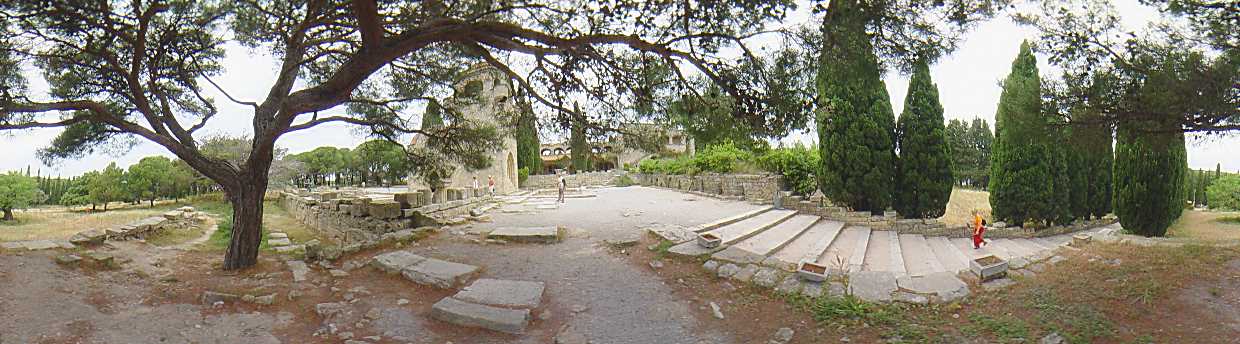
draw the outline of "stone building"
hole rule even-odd
[[[499,115],[516,113],[518,108],[513,96],[515,92],[511,79],[501,71],[487,64],[483,63],[475,65],[466,71],[455,86],[455,96],[443,102],[444,106],[458,111],[471,121],[486,125],[494,125],[500,129],[502,143],[491,152],[491,166],[478,170],[469,170],[457,165],[451,176],[444,179],[445,187],[469,188],[476,177],[480,186],[484,188],[488,185],[488,177],[494,178],[497,193],[506,193],[518,190],[518,170],[516,156],[517,143],[511,132],[505,130]],[[409,178],[411,189],[425,189],[429,187],[418,178]],[[425,140],[415,136],[412,145],[424,144]]]
[[[638,124],[639,130],[658,130],[660,139],[667,141],[662,143],[662,151],[654,152],[629,147],[625,144],[623,135],[616,135],[603,142],[589,142],[590,151],[589,158],[593,160],[593,170],[604,171],[636,165],[642,160],[653,156],[659,153],[672,153],[694,155],[694,139],[678,130],[663,128],[653,124]],[[570,160],[571,147],[568,142],[540,144],[540,154],[544,167],[542,173],[551,173],[555,170],[567,168]]]

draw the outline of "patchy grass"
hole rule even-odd
[[[989,203],[989,193],[986,191],[954,188],[949,199],[944,215],[938,219],[950,227],[954,226],[967,225],[972,222],[972,211],[975,209],[980,210],[983,217],[988,219],[988,221],[993,221],[990,217],[991,211],[991,207]]]
[[[808,313],[817,322],[825,337],[880,338],[888,342],[927,343],[984,342],[995,343],[1034,343],[1051,333],[1058,333],[1070,343],[1117,343],[1210,342],[1227,335],[1228,327],[1220,326],[1203,329],[1200,324],[1225,322],[1202,307],[1184,304],[1184,289],[1205,285],[1203,295],[1216,298],[1227,291],[1216,286],[1233,273],[1226,272],[1226,263],[1240,258],[1240,250],[1215,246],[1149,247],[1096,243],[1079,252],[1060,252],[1069,260],[1046,268],[1042,273],[1026,278],[1017,278],[1014,286],[998,291],[985,291],[974,285],[974,293],[961,301],[945,304],[917,305],[869,303],[850,296],[809,298],[801,295],[784,295],[783,300],[793,309]]]
[[[167,230],[160,233],[146,238],[146,243],[156,246],[162,247],[171,246],[187,242],[200,237],[206,232],[207,228],[196,227],[184,230]]]
[[[140,207],[132,207],[102,212],[75,211],[62,207],[38,208],[14,213],[17,221],[7,222],[0,222],[0,241],[34,240],[41,239],[66,239],[78,232],[94,228],[106,228],[126,224],[147,217],[158,216],[178,206],[179,205],[158,205],[154,208]]]
[[[1181,216],[1168,230],[1168,237],[1191,239],[1206,242],[1224,242],[1233,241],[1240,242],[1240,213],[1234,212],[1221,212],[1191,210],[1183,212]]]
[[[667,255],[669,249],[675,245],[675,243],[669,240],[660,240],[654,247],[651,251],[654,251],[654,260],[663,260]]]
[[[296,244],[316,239],[328,243],[332,242],[324,238],[318,237],[316,232],[298,221],[273,201],[266,201],[264,205],[262,230],[263,234],[260,250],[266,250],[270,249],[267,243],[270,232],[275,231],[284,232]],[[232,233],[232,212],[231,207],[228,203],[220,202],[204,202],[201,209],[218,216],[218,230],[212,234],[205,245],[209,250],[224,250],[228,247]]]

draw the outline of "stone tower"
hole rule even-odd
[[[478,170],[468,170],[461,166],[456,166],[451,176],[444,179],[445,187],[454,188],[467,188],[471,186],[473,178],[476,177],[480,186],[485,189],[488,183],[488,177],[494,177],[497,195],[518,190],[517,143],[509,128],[504,128],[502,122],[497,116],[516,113],[517,107],[513,98],[514,90],[511,79],[499,70],[485,63],[480,63],[467,70],[456,84],[454,97],[443,102],[444,106],[460,112],[466,119],[482,125],[496,126],[501,136],[500,145],[490,152],[491,163],[489,167]],[[429,187],[423,182],[415,178],[410,178],[410,188],[415,189],[424,189]],[[425,139],[415,137],[413,144],[421,144]],[[469,100],[455,99],[461,95],[470,96]]]

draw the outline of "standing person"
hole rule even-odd
[[[495,195],[495,182],[493,178],[493,176],[488,176],[488,187],[490,195],[493,196]]]
[[[562,171],[559,175],[558,182],[557,181],[558,196],[557,203],[565,203],[566,180]]]
[[[476,190],[480,188],[480,185],[478,180],[476,176],[473,176],[472,179],[472,184],[471,182],[472,189]]]
[[[984,241],[983,236],[985,229],[985,221],[976,209],[973,212],[974,218],[973,228],[974,227],[972,236],[974,247],[975,249],[979,249],[982,245],[986,244],[985,239]]]

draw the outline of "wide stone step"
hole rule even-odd
[[[915,234],[898,234],[900,249],[906,272],[911,276],[924,276],[936,272],[941,272],[946,271],[940,263],[923,235]]]
[[[934,253],[936,258],[942,266],[948,272],[957,272],[969,269],[969,258],[961,252],[945,237],[929,237],[925,239]]]
[[[792,210],[770,210],[744,220],[709,231],[722,239],[720,247],[709,249],[699,246],[695,240],[673,246],[669,251],[675,255],[695,256],[712,253],[725,247],[725,246],[746,238],[773,226],[795,215],[796,211]]]
[[[520,334],[525,331],[530,319],[530,309],[513,309],[477,304],[456,299],[452,297],[447,297],[437,302],[432,306],[431,317],[438,320],[462,326],[484,328],[507,333]]]
[[[772,227],[739,242],[713,255],[717,259],[728,261],[746,263],[759,263],[769,254],[783,247],[811,227],[821,217],[812,215],[796,215]]]
[[[796,214],[796,210],[781,210],[772,210],[742,221],[712,230],[708,232],[716,235],[721,238],[724,245],[732,244],[749,237],[774,226],[790,218]]]
[[[898,276],[907,274],[904,264],[900,246],[898,234],[894,231],[872,231],[865,256],[863,266],[863,270],[868,271],[877,271],[890,272]]]
[[[818,264],[825,265],[830,267],[838,272],[853,272],[861,270],[868,247],[872,232],[870,228],[866,227],[849,227],[841,230],[838,238],[829,245],[826,251],[818,259]]]
[[[1013,245],[1012,241],[1007,238],[994,238],[988,246],[992,246],[993,250],[999,253],[999,257],[1003,257],[1006,260],[1012,260],[1012,258],[1028,256],[1030,252],[1025,252],[1024,247]]]
[[[559,228],[555,226],[542,226],[540,227],[501,227],[494,230],[487,234],[487,239],[496,239],[514,242],[543,243],[552,243],[559,242],[564,235]]]
[[[754,217],[758,215],[774,209],[774,207],[767,206],[759,208],[739,214],[724,218],[700,225],[694,230],[697,232],[704,232],[735,223]]]
[[[825,220],[821,220],[812,226],[798,237],[771,255],[765,264],[791,270],[803,260],[816,261],[819,256],[835,241],[844,225],[844,222]]]
[[[986,245],[976,249],[973,248],[972,238],[953,238],[948,240],[968,259],[971,260],[989,255],[994,255],[1004,258],[993,250],[993,245]]]

